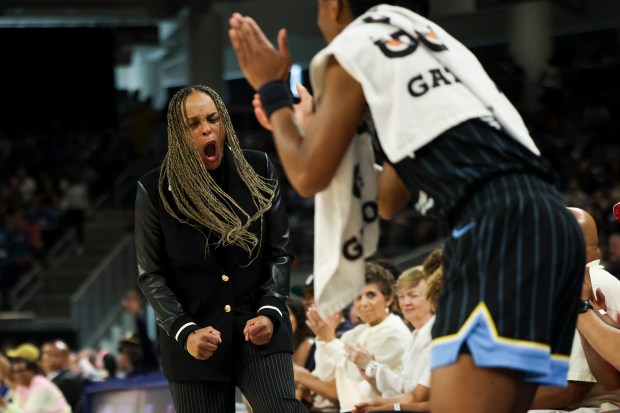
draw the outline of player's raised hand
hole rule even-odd
[[[278,36],[278,50],[272,45],[256,22],[250,17],[234,13],[229,20],[230,27],[229,34],[233,49],[238,59],[241,68],[249,84],[257,91],[266,82],[280,79],[287,80],[292,62],[288,45],[285,29],[280,29]]]

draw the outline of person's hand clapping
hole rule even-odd
[[[250,341],[256,345],[265,345],[269,342],[273,334],[273,322],[267,317],[263,315],[260,315],[247,321],[246,325],[243,331],[244,336],[246,341]]]
[[[336,338],[335,331],[335,326],[331,322],[329,318],[324,318],[320,313],[316,305],[311,305],[308,309],[306,313],[307,317],[306,324],[312,331],[318,339],[328,342],[333,340]]]
[[[368,352],[365,348],[356,343],[345,343],[345,350],[350,361],[351,361],[361,370],[365,370],[367,366],[373,359],[373,355]]]
[[[596,303],[602,310],[606,312],[607,311],[607,307],[605,299],[605,296],[602,291],[601,288],[597,288],[596,291]]]
[[[229,34],[233,49],[238,59],[240,67],[250,85],[257,91],[264,84],[273,80],[287,80],[292,61],[287,41],[285,28],[278,31],[278,49],[275,49],[258,25],[252,18],[235,12],[229,20],[230,27]]]
[[[207,360],[213,355],[222,341],[220,332],[212,327],[210,326],[196,330],[188,336],[186,346],[187,351],[195,358],[199,360]]]
[[[367,413],[367,412],[380,410],[381,409],[376,408],[380,406],[381,400],[374,400],[372,401],[364,402],[356,404],[354,409],[351,413]],[[384,410],[391,410],[388,408]]]

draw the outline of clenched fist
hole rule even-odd
[[[188,337],[186,347],[188,352],[195,358],[199,360],[206,360],[210,358],[218,348],[218,346],[222,341],[220,332],[212,327],[211,326],[199,329],[191,333]]]
[[[273,333],[273,323],[268,317],[260,315],[256,317],[247,321],[246,325],[243,331],[244,335],[246,341],[250,341],[256,345],[263,345],[269,343]]]

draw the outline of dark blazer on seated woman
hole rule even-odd
[[[243,331],[247,321],[259,315],[267,315],[272,321],[275,329],[269,343],[257,347],[262,355],[279,352],[292,352],[292,335],[289,317],[285,301],[289,293],[289,272],[293,253],[290,245],[288,221],[274,167],[265,153],[244,149],[244,156],[250,165],[260,176],[269,178],[277,184],[271,208],[265,213],[262,228],[260,221],[253,222],[248,229],[258,236],[260,242],[251,255],[237,245],[216,246],[218,238],[192,226],[192,222],[183,223],[172,217],[165,209],[160,196],[159,185],[160,169],[154,170],[139,178],[136,201],[136,248],[139,271],[138,284],[153,306],[162,332],[160,339],[163,371],[169,380],[178,382],[203,380],[230,381],[236,348],[244,340]],[[222,165],[210,173],[220,187],[251,216],[257,209],[248,190],[236,170],[231,150],[226,145]],[[210,325],[221,332],[222,342],[209,360],[196,360],[184,348],[188,335],[193,331]],[[163,181],[164,193],[178,216],[179,215],[167,183]],[[205,236],[209,236],[207,248]]]

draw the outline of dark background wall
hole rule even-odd
[[[113,67],[113,39],[109,30],[104,28],[7,28],[0,30],[1,59],[0,92],[0,132],[8,134],[27,131],[48,133],[61,130],[89,131],[116,126],[115,91]]]

